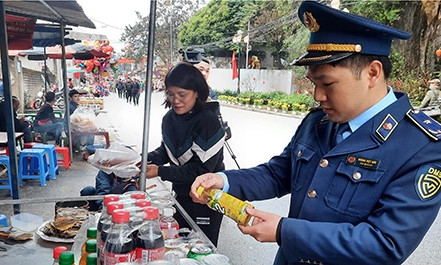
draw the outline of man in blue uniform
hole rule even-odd
[[[238,226],[241,231],[262,242],[276,242],[280,246],[274,264],[401,264],[416,248],[438,214],[441,198],[439,191],[441,184],[441,126],[425,114],[413,109],[406,94],[393,91],[386,83],[392,68],[388,57],[393,39],[409,39],[409,34],[365,18],[337,10],[312,1],[304,1],[298,11],[302,22],[311,32],[307,53],[295,61],[295,65],[307,66],[307,76],[315,85],[314,98],[321,106],[307,115],[288,145],[280,155],[275,156],[266,163],[249,169],[230,170],[215,174],[205,174],[198,177],[191,187],[191,195],[196,202],[205,203],[195,192],[200,184],[206,188],[220,188],[239,198],[251,201],[268,199],[291,194],[289,216],[284,217],[254,209],[246,210],[256,218],[252,226]]]

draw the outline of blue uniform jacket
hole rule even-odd
[[[414,251],[436,217],[440,206],[441,197],[439,191],[441,181],[441,126],[423,113],[413,113],[407,96],[401,93],[395,93],[398,99],[363,125],[335,148],[330,149],[333,127],[333,123],[329,121],[321,110],[313,111],[305,118],[290,142],[281,154],[272,158],[269,162],[250,169],[225,171],[228,177],[230,185],[229,193],[247,201],[262,200],[291,194],[290,211],[281,228],[281,244],[274,264],[370,264],[401,264]]]

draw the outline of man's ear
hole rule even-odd
[[[383,66],[381,62],[377,60],[374,60],[367,66],[368,70],[367,72],[369,80],[369,85],[370,87],[374,87],[380,80],[380,79],[384,79],[384,77]]]

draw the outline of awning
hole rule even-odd
[[[7,1],[4,1],[4,8],[6,13],[29,17],[59,23],[63,20],[66,25],[77,26],[81,26],[94,29],[96,28],[93,22],[85,15],[83,10],[79,4],[75,1],[69,0],[59,0],[55,1],[41,0],[34,0],[30,1],[22,0],[11,0]]]

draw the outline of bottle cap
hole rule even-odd
[[[173,216],[175,212],[175,208],[171,207],[165,207],[164,209],[163,207],[162,214],[163,216],[167,217],[171,217]]]
[[[104,206],[107,206],[109,202],[116,201],[120,200],[119,199],[119,195],[109,194],[107,195],[105,195],[104,198]]]
[[[153,220],[158,219],[159,215],[159,211],[157,207],[149,206],[144,208],[144,220]]]
[[[96,265],[97,263],[97,253],[90,253],[86,258],[86,265],[93,265],[91,264]]]
[[[144,199],[140,199],[142,200],[137,200],[135,204],[135,206],[143,207],[147,206],[151,206],[152,204],[150,200]]]
[[[63,251],[65,252],[61,252],[59,258],[59,264],[62,265],[70,265],[74,264],[74,253],[71,251]]]
[[[130,220],[130,212],[126,210],[122,209],[116,209],[112,214],[112,222],[115,223],[128,223]]]
[[[85,246],[86,252],[91,253],[97,252],[96,251],[97,243],[96,239],[90,239],[86,241],[86,248]]]
[[[55,247],[53,250],[53,258],[55,259],[59,259],[60,253],[61,253],[68,250],[67,247],[61,246],[57,246],[59,247]]]
[[[97,227],[91,227],[87,229],[87,238],[96,239],[97,237]]]
[[[116,209],[123,209],[124,207],[124,205],[119,203],[109,203],[107,206],[107,214],[111,215]]]
[[[204,190],[204,187],[200,186],[197,188],[197,193],[199,197],[202,197],[202,194]]]

